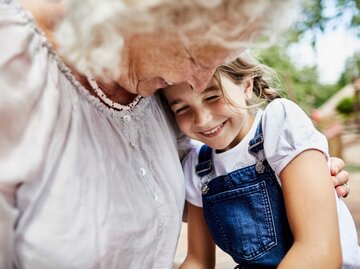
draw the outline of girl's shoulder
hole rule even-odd
[[[267,159],[271,167],[275,170],[276,174],[279,174],[286,165],[297,155],[307,149],[317,149],[327,155],[328,148],[326,139],[316,128],[311,120],[300,106],[287,99],[276,99],[268,105],[264,111],[262,123],[264,139],[264,148]]]
[[[182,161],[182,165],[184,170],[187,169],[187,170],[191,168],[190,167],[195,169],[195,166],[197,165],[198,161],[199,153],[201,148],[204,144],[200,142],[192,140],[189,141],[190,145],[190,148],[187,153],[184,157]],[[195,172],[195,170],[194,169],[194,174]]]
[[[314,129],[314,126],[311,120],[308,116],[306,112],[298,105],[292,101],[288,99],[284,98],[280,98],[274,100],[268,104],[263,113],[263,123],[264,130],[268,129],[272,130],[278,127],[281,127],[281,129],[286,129],[286,127],[290,128],[291,130],[295,130],[299,127],[308,128]]]
[[[187,201],[196,206],[202,207],[201,193],[200,186],[200,178],[196,175],[195,168],[198,163],[198,158],[200,150],[203,144],[198,142],[196,142],[188,153],[187,153],[182,162],[185,180],[185,197]]]
[[[277,98],[279,99],[275,99],[268,104],[264,110],[264,114],[276,114],[279,116],[284,116],[289,115],[295,113],[299,113],[301,110],[304,114],[304,110],[298,105],[294,102],[288,99],[284,98]]]

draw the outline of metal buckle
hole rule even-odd
[[[265,169],[265,167],[262,162],[263,161],[257,161],[255,167],[256,171],[259,173],[264,173]]]
[[[203,173],[204,173],[208,172],[212,170],[212,161],[210,160],[208,161],[206,161],[201,163],[196,166],[196,174],[201,177]]]
[[[207,184],[201,182],[201,191],[204,195],[205,194],[208,192],[209,188]]]

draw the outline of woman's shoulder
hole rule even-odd
[[[37,25],[33,16],[31,13],[25,10],[18,4],[13,1],[2,1],[0,3],[1,7],[0,12],[0,22],[1,20],[0,28],[2,39],[1,45],[2,49],[7,49],[8,55],[13,51],[16,51],[20,49],[34,53],[35,53],[42,49],[46,49],[51,47],[44,34]]]
[[[0,48],[1,52],[0,57],[1,81],[8,84],[2,86],[5,90],[11,86],[16,87],[18,91],[22,89],[26,90],[26,85],[38,85],[43,84],[44,80],[48,78],[49,62],[53,59],[50,45],[45,36],[37,26],[32,16],[12,1],[6,1],[1,3],[0,14],[0,33],[1,39]]]
[[[83,95],[90,95],[85,91],[80,91],[81,85],[79,81],[73,76],[71,71],[55,51],[45,35],[36,23],[32,14],[25,10],[13,1],[6,1],[4,0],[0,2],[0,34],[1,38],[0,47],[0,88],[2,89],[0,97],[11,102],[24,103],[23,107],[25,112],[27,107],[31,108],[35,102],[39,104],[39,100],[45,101],[55,107],[60,98],[54,98],[54,95],[58,95],[62,92],[71,91],[72,97],[74,92],[83,93]],[[0,109],[5,109],[4,105]]]

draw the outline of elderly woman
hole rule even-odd
[[[176,132],[154,93],[158,89],[174,83],[188,82],[194,90],[201,91],[207,83],[217,66],[232,59],[245,49],[259,32],[274,31],[287,20],[285,14],[292,15],[292,1],[184,0],[133,1],[119,0],[68,0],[64,19],[57,35],[53,36],[50,28],[56,24],[57,9],[42,15],[38,22],[42,29],[35,23],[33,17],[12,0],[0,0],[0,187],[0,268],[127,268],[171,268],[181,225],[184,200],[184,186],[182,170],[179,162]],[[347,172],[336,173],[343,168],[343,163],[337,159],[333,169],[337,175],[334,180],[340,185],[348,180]],[[338,187],[339,193],[346,194],[342,187]]]

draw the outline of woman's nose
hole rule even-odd
[[[213,69],[203,68],[201,67],[197,67],[194,71],[193,69],[192,75],[188,82],[191,86],[194,91],[197,92],[201,92],[206,89],[207,86],[213,75],[215,70]]]

